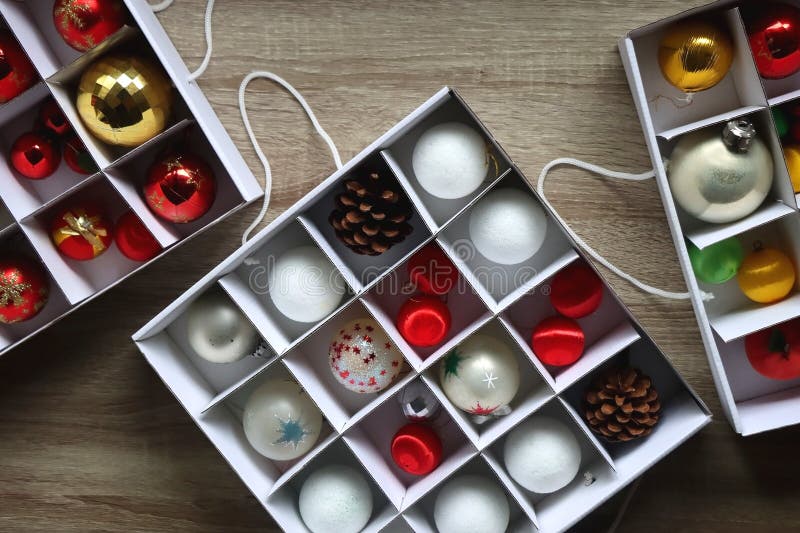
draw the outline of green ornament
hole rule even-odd
[[[722,284],[735,277],[744,259],[744,251],[739,241],[735,236],[711,245],[701,250],[692,243],[687,241],[688,252],[694,273],[700,281],[711,284]]]
[[[788,119],[784,110],[779,107],[772,107],[772,114],[778,135],[781,138],[785,137],[789,131],[789,123]]]

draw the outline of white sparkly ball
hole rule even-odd
[[[422,187],[433,196],[444,199],[455,199],[464,197],[478,189],[487,176],[489,165],[486,142],[482,136],[469,126],[455,121],[434,126],[423,133],[418,140],[413,150],[412,163],[415,176]]]
[[[510,265],[517,264],[525,261],[537,253],[545,240],[547,228],[547,217],[538,202],[527,192],[513,188],[504,188],[490,192],[475,205],[469,217],[469,233],[471,241],[482,255],[491,261],[499,264]]]
[[[573,432],[562,422],[546,416],[534,416],[524,422],[510,432],[504,445],[504,455],[506,468],[513,479],[528,490],[541,494],[552,493],[568,485],[578,473],[581,463],[581,447]]]
[[[376,393],[388,387],[399,374],[403,366],[403,356],[399,350],[378,323],[370,318],[364,317],[347,322],[339,328],[331,340],[328,357],[331,371],[338,382],[350,391],[358,393]]]
[[[510,508],[505,494],[495,481],[485,476],[471,475],[461,475],[450,480],[440,491],[436,498],[434,508],[434,522],[439,533],[504,533],[508,527],[510,516]]]
[[[247,318],[228,296],[218,291],[210,291],[201,296],[191,304],[187,311],[187,341],[198,356],[210,362],[219,364],[235,362],[255,352],[260,342],[260,335]]]
[[[367,524],[372,513],[373,497],[369,485],[362,474],[350,467],[341,465],[330,465],[319,469],[312,473],[302,485],[299,496],[299,509],[302,520],[312,533],[358,533]]]
[[[307,323],[316,322],[326,317],[337,308],[345,291],[344,282],[334,266],[320,250],[313,246],[302,246],[288,251],[278,257],[270,271],[269,278],[269,294],[274,304],[280,312],[290,319],[299,322]]]

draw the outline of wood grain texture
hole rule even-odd
[[[703,2],[678,0],[468,1],[305,1],[220,0],[214,19],[216,53],[200,85],[257,175],[262,174],[239,117],[236,94],[240,79],[252,69],[270,69],[285,77],[304,93],[347,160],[445,84],[456,87],[530,179],[552,158],[569,155],[621,169],[640,172],[650,164],[615,42],[627,31]],[[275,525],[150,369],[129,340],[129,335],[237,247],[242,231],[258,209],[251,206],[0,360],[0,531],[274,531]],[[619,531],[745,533],[800,529],[797,447],[800,427],[742,440],[723,420],[690,304],[660,301],[610,277],[615,288],[718,417],[712,425],[646,474]],[[579,234],[618,265],[659,286],[679,291],[684,287],[655,183],[610,183],[577,171],[556,171],[548,188],[552,201]],[[333,171],[328,151],[288,95],[267,82],[255,82],[247,98],[255,129],[276,175],[270,220]],[[198,64],[203,54],[202,0],[179,0],[159,17],[189,66]],[[622,499],[618,496],[576,529],[583,531],[604,531]]]

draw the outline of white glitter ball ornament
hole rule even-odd
[[[331,370],[338,381],[350,391],[358,393],[370,393],[379,392],[391,384],[401,371],[403,360],[402,355],[376,321],[370,318],[360,318],[349,322],[340,328],[332,339],[329,348],[329,361]]]
[[[209,291],[201,296],[191,304],[187,311],[187,337],[189,344],[198,356],[207,361],[218,364],[235,362],[255,352],[258,348],[261,339],[256,329],[229,297],[219,291]]]
[[[302,520],[312,533],[356,533],[362,530],[369,520],[373,507],[373,495],[368,483],[362,474],[350,467],[341,465],[330,465],[321,468],[312,473],[302,485],[299,496],[299,509]]]
[[[436,498],[434,506],[434,522],[439,533],[504,533],[508,527],[510,516],[510,508],[505,494],[496,481],[484,476],[474,475],[462,475],[453,478],[443,486]]]

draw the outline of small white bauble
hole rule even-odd
[[[252,392],[244,408],[243,417],[243,426],[246,437],[255,450],[269,459],[283,461],[292,460],[302,456],[309,452],[319,438],[322,425],[322,414],[304,390],[294,381],[283,379],[272,379],[262,384]]]
[[[431,195],[444,199],[455,199],[464,197],[476,191],[487,177],[489,166],[489,160],[486,142],[482,136],[469,126],[456,122],[449,122],[432,127],[422,134],[415,145],[412,156],[412,166],[418,182]]]
[[[260,342],[260,336],[251,323],[229,297],[219,291],[211,291],[202,295],[190,305],[187,311],[187,337],[189,344],[199,357],[213,363],[232,363],[256,352]]]
[[[312,473],[302,485],[299,496],[299,509],[302,520],[312,533],[358,533],[367,524],[372,513],[373,503],[373,495],[368,483],[362,474],[350,467],[341,465],[330,465],[321,468]]]
[[[495,481],[485,476],[471,475],[461,475],[450,480],[440,491],[436,498],[434,506],[434,522],[439,533],[502,533],[506,531],[510,517],[510,508],[505,494]]]
[[[515,481],[530,491],[541,494],[548,494],[564,488],[575,478],[581,466],[581,447],[573,432],[562,422],[546,416],[534,416],[524,422],[510,432],[504,445],[504,457],[506,469]]]
[[[319,249],[313,246],[302,246],[288,251],[277,258],[269,273],[269,295],[276,308],[289,319],[299,322],[307,323],[316,322],[326,317],[337,308],[345,291],[344,282],[335,267]]]
[[[517,264],[527,260],[538,252],[545,239],[547,228],[547,217],[543,209],[531,195],[519,189],[511,188],[503,188],[491,192],[479,201],[472,210],[469,220],[469,233],[471,241],[479,252],[492,262],[505,265]]]
[[[351,321],[341,326],[330,341],[328,358],[330,369],[337,381],[350,391],[362,394],[379,392],[391,384],[403,369],[403,358],[402,354],[378,323],[374,319],[363,317]]]

